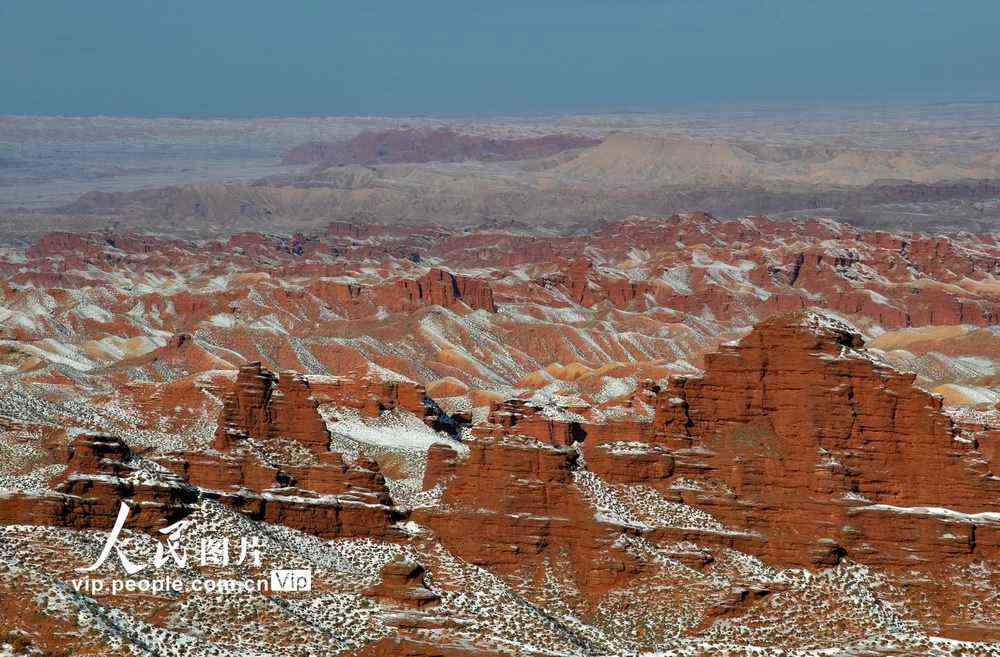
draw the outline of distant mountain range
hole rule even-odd
[[[112,224],[140,230],[179,230],[190,236],[211,236],[247,230],[306,231],[333,220],[468,227],[518,224],[534,230],[570,233],[633,214],[660,215],[699,208],[726,217],[763,213],[779,216],[830,216],[859,226],[911,230],[991,232],[1000,224],[1000,135],[986,109],[923,109],[870,116],[832,107],[822,114],[691,114],[462,118],[335,117],[319,119],[218,120],[36,119],[13,117],[0,122],[0,141],[19,147],[15,161],[0,155],[0,205],[20,210],[3,212],[7,238],[62,227],[93,229]]]
[[[384,130],[367,130],[352,138],[341,142],[309,142],[296,147],[287,153],[282,161],[286,164],[365,165],[393,163],[408,163],[523,160],[550,156],[569,149],[597,145],[602,140],[570,134],[554,134],[535,137],[520,137],[502,138],[463,134],[449,128],[428,130],[412,129]]]
[[[913,152],[828,145],[780,145],[734,140],[712,140],[613,133],[602,140],[570,134],[508,139],[465,135],[446,129],[369,131],[337,144],[312,142],[289,150],[283,160],[314,163],[308,169],[265,177],[251,183],[210,183],[121,192],[90,192],[54,212],[98,223],[109,219],[139,228],[172,225],[189,232],[214,234],[248,229],[294,231],[319,226],[332,219],[389,224],[429,223],[452,226],[478,226],[515,222],[545,230],[569,231],[632,214],[662,214],[700,207],[721,216],[766,213],[822,214],[846,219],[857,225],[890,228],[993,231],[998,217],[991,200],[1000,197],[1000,158],[994,153]]]

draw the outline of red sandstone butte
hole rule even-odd
[[[481,279],[458,275],[435,267],[419,278],[398,280],[388,289],[380,288],[379,300],[391,310],[400,311],[424,305],[438,305],[448,308],[456,308],[463,304],[473,310],[481,309],[492,313],[496,311],[492,290],[488,283]]]
[[[51,481],[52,492],[34,495],[17,493],[0,498],[0,525],[16,524],[58,526],[80,529],[110,529],[114,524],[122,500],[128,502],[132,510],[129,521],[129,528],[151,530],[169,525],[172,521],[191,513],[199,492],[174,476],[157,482],[134,478],[135,469],[130,463],[132,452],[120,438],[99,434],[84,434],[75,438],[68,448],[67,469]]]
[[[216,434],[215,447],[224,451],[240,440],[247,438],[262,440],[279,437],[294,439],[315,453],[323,453],[329,449],[329,433],[323,420],[317,411],[318,402],[314,399],[307,378],[292,372],[286,372],[279,378],[256,362],[240,368],[235,385],[226,395],[220,424]]]
[[[538,566],[546,556],[561,556],[571,564],[574,577],[583,592],[595,597],[643,573],[643,566],[614,543],[620,528],[599,523],[573,483],[573,473],[578,457],[575,448],[488,436],[468,441],[469,455],[462,459],[450,448],[436,446],[429,452],[425,488],[438,482],[433,478],[443,476],[445,488],[441,509],[419,509],[413,512],[414,520],[431,527],[448,550],[475,564],[503,574]]]
[[[864,350],[862,337],[843,323],[818,313],[805,312],[775,317],[762,323],[737,343],[707,357],[704,377],[674,379],[661,396],[656,417],[657,440],[674,447],[675,473],[725,484],[731,494],[685,493],[683,500],[765,540],[756,552],[777,564],[820,564],[846,557],[865,563],[902,568],[917,561],[931,564],[954,560],[995,559],[1000,555],[1000,481],[992,473],[975,440],[962,439],[943,409],[941,399],[913,386],[914,376],[880,364]]]

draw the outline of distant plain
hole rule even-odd
[[[860,225],[907,229],[991,231],[1000,217],[1000,103],[955,103],[916,105],[822,105],[691,107],[674,111],[540,116],[229,118],[0,117],[0,218],[10,226],[10,236],[61,227],[93,229],[112,224],[156,231],[165,221],[198,235],[267,228],[286,232],[359,216],[381,223],[433,223],[471,225],[518,222],[532,228],[568,230],[633,214],[664,214],[699,208],[726,216],[765,213],[781,216],[827,215]],[[605,143],[544,158],[511,162],[465,162],[323,166],[282,164],[282,157],[301,143],[340,143],[367,131],[440,129],[501,139],[559,135],[604,139]]]

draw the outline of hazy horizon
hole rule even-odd
[[[652,112],[709,104],[994,102],[1000,98],[1000,50],[995,35],[1000,24],[1000,5],[974,0],[958,11],[942,3],[889,1],[880,3],[753,2],[746,0],[707,6],[689,1],[517,0],[499,5],[476,6],[451,0],[355,6],[308,2],[278,7],[262,1],[197,3],[193,1],[76,3],[64,0],[42,4],[14,0],[0,5],[0,57],[18,64],[0,69],[0,115],[162,117],[492,116],[565,113]]]
[[[289,120],[388,119],[437,119],[444,120],[473,119],[534,118],[643,115],[652,116],[679,113],[693,113],[772,112],[815,109],[842,111],[846,109],[900,109],[933,108],[951,106],[1000,105],[1000,96],[987,98],[966,97],[951,99],[916,98],[894,98],[871,100],[852,98],[829,98],[806,100],[797,98],[756,100],[748,99],[726,102],[695,101],[648,107],[582,106],[518,111],[416,112],[245,114],[153,113],[50,113],[0,112],[0,119],[77,119],[198,120]]]

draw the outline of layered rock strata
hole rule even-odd
[[[442,507],[418,510],[413,517],[429,525],[450,550],[474,563],[500,572],[517,573],[546,558],[588,563],[589,570],[576,572],[577,585],[593,594],[624,583],[643,569],[614,548],[622,534],[640,535],[662,545],[685,543],[728,547],[755,554],[773,565],[823,567],[845,559],[900,570],[916,565],[933,568],[1000,557],[1000,480],[992,470],[990,433],[962,433],[942,410],[942,400],[913,386],[914,377],[881,364],[852,328],[826,315],[807,311],[766,320],[741,340],[707,357],[704,377],[676,377],[656,395],[656,415],[652,422],[616,422],[611,427],[555,418],[519,400],[494,403],[486,422],[474,428],[465,458],[443,444],[430,449],[424,486],[443,485]],[[650,487],[666,501],[702,511],[718,522],[708,527],[672,523],[631,526],[602,518],[581,495],[575,472],[588,472],[610,485]],[[681,560],[701,568],[713,558],[700,550],[678,551]]]
[[[7,496],[0,504],[0,524],[32,524],[104,529],[112,527],[121,500],[133,508],[129,528],[152,530],[190,512],[198,501],[209,498],[232,507],[256,520],[287,525],[325,538],[360,537],[394,540],[402,534],[395,526],[405,515],[395,508],[377,463],[362,457],[349,464],[340,454],[329,451],[329,434],[305,377],[289,372],[279,377],[255,362],[241,368],[231,389],[225,394],[213,451],[166,453],[141,462],[119,437],[85,435],[75,438],[68,449],[66,471],[52,482],[53,494]],[[258,447],[282,448],[296,460],[286,463],[263,457]]]
[[[863,349],[862,337],[846,325],[819,313],[806,312],[775,317],[761,324],[739,342],[707,357],[704,377],[674,379],[658,403],[655,439],[673,447],[676,473],[713,484],[702,491],[684,490],[682,501],[710,512],[728,523],[766,538],[761,556],[780,564],[829,564],[845,556],[870,564],[901,567],[918,562],[942,562],[953,559],[997,558],[1000,541],[1000,482],[975,439],[964,438],[942,410],[942,399],[913,386],[915,375],[892,370]]]

